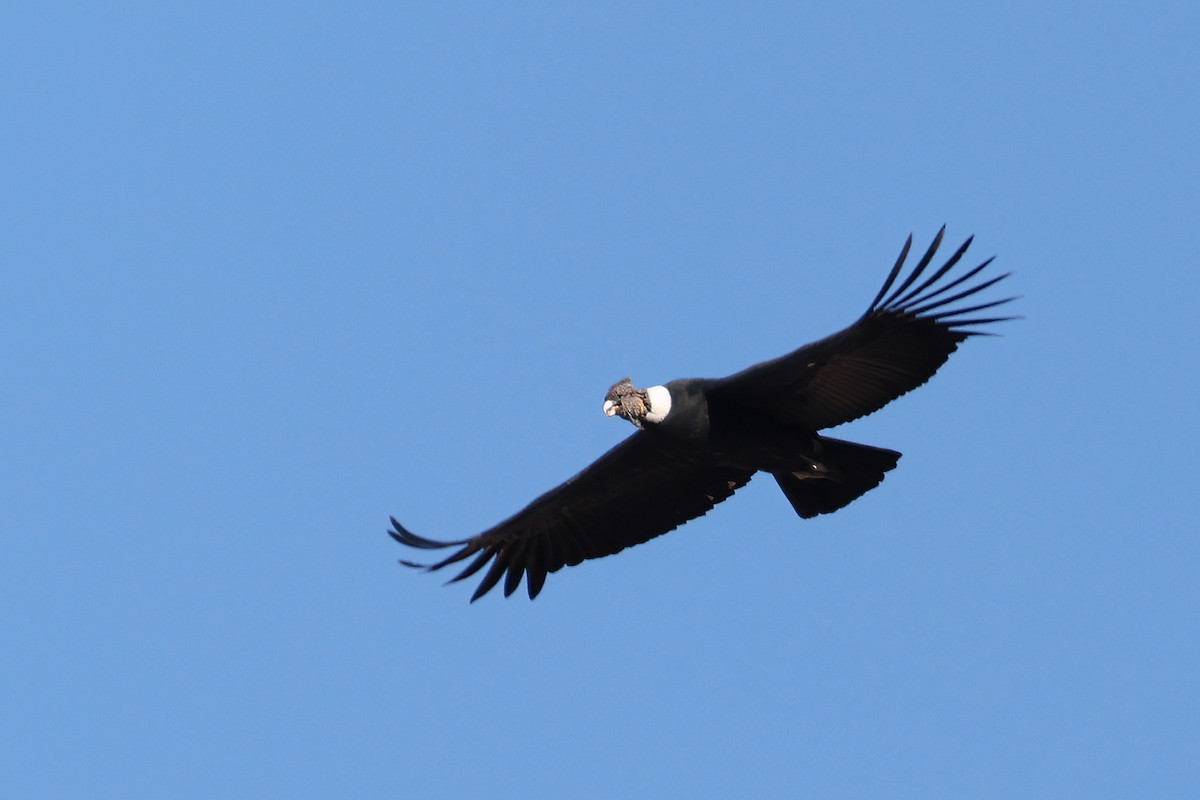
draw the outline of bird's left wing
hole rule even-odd
[[[639,431],[621,442],[580,473],[540,497],[513,516],[479,535],[457,541],[438,541],[412,534],[393,518],[390,535],[400,543],[420,549],[459,548],[447,558],[432,564],[400,563],[433,571],[471,558],[452,582],[462,580],[489,566],[471,600],[477,600],[504,578],[503,593],[510,596],[525,576],[530,599],[541,591],[547,574],[588,559],[609,555],[667,532],[706,512],[731,495],[751,478],[753,471],[707,464],[653,432]]]
[[[1005,278],[1007,274],[970,282],[991,263],[992,258],[954,278],[950,274],[971,243],[970,237],[931,275],[921,279],[943,239],[944,226],[912,271],[896,285],[913,241],[910,235],[888,277],[866,313],[846,329],[775,359],[759,363],[717,382],[711,392],[793,424],[820,431],[866,415],[928,381],[964,339],[985,333],[974,328],[1014,318],[981,313],[1015,299],[1010,297],[978,302],[975,295]]]

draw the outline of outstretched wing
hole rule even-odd
[[[910,234],[888,278],[865,314],[848,328],[776,359],[759,363],[720,381],[712,391],[783,420],[815,431],[831,427],[868,415],[929,380],[962,341],[986,333],[970,328],[1015,318],[975,315],[1016,299],[1011,297],[979,303],[967,299],[1007,277],[1008,273],[970,284],[991,262],[992,258],[956,277],[948,277],[973,240],[969,237],[940,268],[918,283],[943,240],[944,226],[915,267],[893,290],[913,242]]]
[[[580,473],[540,497],[518,513],[478,536],[456,541],[439,541],[416,536],[393,519],[390,535],[402,544],[422,549],[459,548],[446,559],[426,565],[403,561],[405,565],[431,571],[472,559],[451,582],[462,580],[489,566],[471,600],[479,599],[504,577],[504,596],[512,595],[524,575],[531,600],[541,591],[547,574],[588,559],[610,555],[670,531],[689,520],[702,515],[747,483],[754,472],[699,462],[653,433],[640,431],[621,442]]]

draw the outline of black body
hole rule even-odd
[[[403,544],[421,549],[460,548],[447,558],[431,565],[403,564],[433,570],[470,559],[453,581],[464,579],[489,566],[471,600],[482,596],[504,578],[504,594],[509,596],[525,577],[530,598],[540,593],[547,574],[588,559],[609,555],[667,532],[713,508],[761,471],[771,473],[799,516],[807,518],[839,509],[879,484],[901,457],[896,451],[829,438],[818,432],[870,413],[927,381],[964,339],[981,333],[968,328],[1012,318],[971,316],[1014,299],[1006,298],[961,306],[955,305],[1007,276],[1003,275],[962,287],[988,265],[991,259],[951,280],[946,277],[972,243],[970,238],[939,268],[918,284],[941,242],[944,228],[906,279],[895,285],[913,240],[909,237],[892,271],[866,313],[846,329],[783,356],[720,379],[682,379],[664,384],[670,393],[670,409],[659,423],[645,418],[651,399],[626,380],[610,389],[609,399],[621,402],[615,412],[640,428],[576,476],[541,496],[512,517],[473,538],[439,542],[410,533],[393,518],[391,536]]]

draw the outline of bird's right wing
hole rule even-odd
[[[471,558],[452,582],[464,579],[489,566],[471,600],[477,600],[504,578],[504,595],[509,596],[525,577],[530,599],[541,591],[547,574],[588,559],[610,555],[660,535],[710,510],[748,482],[754,472],[703,463],[655,433],[640,431],[621,442],[580,473],[533,501],[522,511],[477,536],[455,541],[438,541],[412,534],[393,518],[390,535],[400,543],[419,549],[459,548],[447,558],[432,564],[400,563],[433,571]]]

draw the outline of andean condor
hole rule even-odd
[[[639,429],[589,466],[495,527],[469,538],[442,542],[414,535],[393,518],[389,534],[401,544],[420,549],[459,548],[447,558],[427,565],[402,560],[403,565],[434,571],[470,558],[453,583],[488,567],[471,600],[477,600],[504,578],[503,593],[510,596],[525,576],[529,598],[538,596],[548,573],[617,552],[672,530],[723,502],[761,470],[771,474],[800,518],[808,518],[840,509],[879,484],[900,458],[900,452],[823,436],[819,432],[871,413],[930,379],[963,339],[984,333],[968,328],[1008,320],[1014,317],[972,316],[1015,299],[1011,297],[965,305],[959,303],[1007,277],[1008,273],[970,284],[992,259],[952,279],[946,278],[973,241],[969,237],[940,268],[918,283],[943,239],[944,226],[913,270],[893,290],[913,241],[910,235],[888,277],[866,312],[846,329],[780,357],[719,379],[681,379],[639,390],[628,377],[611,386],[602,407],[606,415],[625,418]]]

